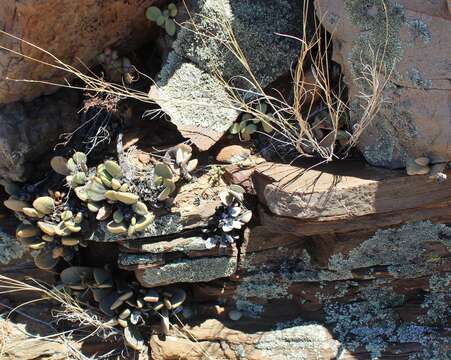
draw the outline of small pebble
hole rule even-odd
[[[225,147],[221,149],[216,157],[217,162],[228,163],[232,164],[248,159],[251,153],[250,150],[243,147],[239,145],[231,145]]]
[[[231,310],[228,314],[229,318],[234,321],[237,321],[241,319],[242,315],[242,313],[240,311],[236,310]]]

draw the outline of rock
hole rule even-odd
[[[112,344],[108,344],[104,342],[83,343],[68,339],[63,342],[55,341],[49,341],[42,337],[48,336],[50,337],[54,335],[54,330],[45,325],[44,321],[51,321],[50,317],[44,319],[43,313],[50,313],[50,309],[39,307],[41,313],[33,314],[34,319],[43,321],[42,323],[34,322],[29,319],[22,317],[22,322],[0,319],[0,327],[4,336],[2,343],[2,360],[17,360],[15,359],[27,360],[42,359],[65,360],[73,356],[67,353],[74,354],[88,356],[96,356],[100,353],[106,353],[112,350]],[[38,333],[42,336],[40,338],[30,334],[31,328],[34,333]],[[8,311],[8,309],[2,308],[2,311]],[[27,315],[30,315],[30,311],[27,311]],[[6,299],[2,299],[3,304]]]
[[[148,40],[151,24],[144,15],[147,7],[154,3],[154,0],[108,1],[98,1],[86,0],[63,2],[56,0],[47,0],[39,1],[35,0],[25,1],[5,0],[0,3],[0,21],[3,25],[3,30],[43,48],[69,64],[85,71],[80,61],[89,66],[96,64],[96,57],[107,47],[111,46],[131,49]],[[42,84],[8,81],[3,78],[41,80],[49,82],[63,83],[65,78],[69,77],[67,73],[33,61],[26,60],[22,57],[8,52],[2,52],[0,56],[0,104],[22,100],[30,100],[40,95],[55,92],[56,87]],[[2,34],[0,37],[1,45],[7,47],[43,61],[54,62],[50,57],[35,49],[25,45]]]
[[[37,164],[33,164],[38,160],[42,160],[44,155],[60,141],[59,136],[64,133],[72,132],[80,123],[76,115],[80,105],[79,96],[75,91],[67,90],[61,90],[51,96],[42,96],[30,102],[18,102],[4,105],[0,105],[0,146],[0,177],[15,181],[23,181],[35,171]]]
[[[260,84],[264,88],[281,76],[287,73],[299,54],[300,42],[293,39],[275,35],[281,34],[301,37],[301,31],[299,25],[302,21],[302,5],[295,1],[278,0],[270,2],[263,0],[226,0],[219,3],[215,0],[200,1],[192,0],[192,11],[193,20],[201,32],[221,36],[224,28],[218,25],[221,21],[230,23],[238,43],[246,57],[253,72]],[[222,76],[227,80],[236,77],[243,76],[247,78],[250,76],[232,53],[225,48],[220,42],[210,38],[206,40],[189,29],[182,29],[174,43],[174,50],[181,56],[187,58],[202,69],[209,73],[220,71]]]
[[[451,29],[451,21],[444,1],[427,2],[403,0],[387,3],[388,29],[389,35],[385,34],[386,24],[386,15],[380,2],[368,8],[368,1],[352,0],[315,0],[318,17],[324,18],[324,27],[333,34],[334,48],[333,59],[341,65],[349,91],[351,102],[351,120],[355,125],[362,117],[361,107],[368,105],[358,96],[362,93],[371,93],[371,82],[363,79],[365,65],[374,66],[374,62],[382,63],[386,72],[378,77],[380,82],[393,71],[384,92],[385,102],[361,137],[358,146],[368,162],[373,165],[394,168],[404,167],[407,158],[416,158],[426,155],[437,155],[447,160],[451,160],[451,148],[448,140],[451,135],[449,99],[451,88],[449,81],[451,71],[448,65],[449,49],[443,46],[448,40]]]
[[[23,244],[13,236],[5,231],[1,226],[0,229],[0,265],[7,265],[19,259],[21,259],[25,252],[25,248]]]
[[[190,299],[192,303],[207,302],[226,303],[229,309],[236,309],[244,316],[236,323],[225,320],[210,320],[196,308],[185,330],[196,337],[197,342],[187,342],[185,337],[173,329],[164,343],[154,336],[151,340],[152,353],[156,359],[170,358],[176,353],[181,359],[198,359],[206,353],[225,359],[235,359],[314,358],[313,350],[326,359],[339,357],[344,359],[406,357],[429,358],[448,351],[449,301],[451,235],[449,203],[451,196],[447,191],[437,196],[438,189],[423,176],[410,177],[399,171],[359,168],[354,164],[340,172],[321,169],[311,178],[300,169],[284,165],[267,164],[266,172],[257,167],[252,177],[257,194],[266,203],[259,209],[260,226],[253,227],[240,248],[240,259],[237,272],[231,279],[193,285]],[[421,202],[412,201],[415,191]],[[406,194],[406,202],[398,200]],[[180,355],[180,347],[188,350]],[[268,209],[280,215],[271,214]]]
[[[206,244],[205,240],[200,237],[190,237],[186,238],[179,238],[169,241],[163,241],[148,243],[135,243],[131,240],[123,242],[124,248],[132,250],[135,252],[139,252],[155,254],[175,252],[182,252],[187,254],[190,252],[198,252],[208,250],[205,244]]]
[[[322,167],[317,167],[308,171],[304,168],[297,168],[292,166],[267,163],[256,167],[253,179],[256,192],[261,202],[266,205],[273,214],[315,222],[343,221],[371,215],[395,214],[417,208],[424,208],[451,198],[451,190],[448,186],[429,180],[427,176],[408,176],[404,172],[373,168],[358,162],[346,162],[337,167],[333,164]]]
[[[249,88],[248,82],[236,80],[241,76],[250,77],[235,57],[218,41],[196,34],[189,29],[181,29],[173,46],[175,51],[169,54],[168,59],[160,74],[160,79],[158,83],[159,91],[155,88],[150,93],[157,97],[157,102],[168,115],[184,136],[189,137],[200,150],[207,150],[222,137],[238,116],[240,105],[229,95],[230,89],[224,88],[224,81],[235,79],[233,86],[244,89]],[[300,29],[293,24],[301,23],[302,13],[300,5],[296,2],[276,1],[275,2],[230,0],[219,3],[213,0],[203,1],[193,0],[190,10],[193,20],[201,31],[211,34],[220,32],[219,22],[224,21],[229,22],[257,80],[261,87],[265,87],[282,75],[289,72],[292,62],[296,60],[299,50],[299,42],[291,38],[279,36],[275,33],[300,36]]]
[[[221,83],[213,76],[202,70],[194,64],[185,61],[174,52],[171,52],[165,65],[160,73],[160,79],[158,83],[158,90],[154,88],[156,100],[164,112],[170,116],[172,121],[184,136],[190,138],[201,151],[208,150],[228,129],[238,116],[239,112],[233,109],[232,103]]]
[[[239,145],[232,145],[224,147],[220,150],[216,157],[217,162],[227,163],[231,164],[240,162],[247,159],[251,154],[250,150]]]
[[[197,326],[189,327],[189,332],[197,339],[196,343],[185,340],[179,335],[172,331],[164,341],[155,336],[151,337],[150,345],[155,360],[171,359],[176,358],[182,360],[205,359],[206,355],[213,358],[230,360],[241,359],[255,360],[286,359],[314,359],[319,352],[324,359],[333,358],[337,352],[340,345],[325,328],[320,325],[307,325],[295,324],[286,326],[274,331],[259,331],[253,334],[241,329],[235,329],[235,324],[225,324],[213,318],[202,323]],[[349,359],[347,350],[343,350],[344,359]]]
[[[211,281],[215,279],[227,277],[231,275],[236,271],[237,260],[236,256],[228,257],[202,258],[192,259],[185,259],[166,264],[158,268],[151,268],[139,269],[135,271],[136,278],[142,286],[150,288],[160,286],[177,283],[191,283]]]

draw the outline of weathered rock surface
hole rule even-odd
[[[151,346],[156,359],[175,359],[175,342],[192,351],[180,354],[182,359],[198,359],[203,354],[216,354],[225,359],[277,359],[294,358],[309,359],[319,354],[323,359],[345,358],[439,358],[451,349],[448,330],[450,318],[448,304],[451,299],[449,288],[450,274],[451,228],[444,224],[451,223],[450,198],[446,183],[438,185],[429,183],[426,176],[408,177],[400,172],[352,166],[347,170],[338,171],[325,168],[302,175],[304,169],[280,165],[258,165],[252,177],[255,191],[264,204],[260,206],[260,225],[253,228],[241,247],[238,271],[231,279],[193,286],[192,301],[206,305],[224,304],[226,314],[232,310],[239,310],[244,316],[235,323],[218,316],[215,322],[199,315],[186,330],[196,334],[197,343],[189,343],[178,334],[172,332],[165,342],[152,337]],[[417,191],[419,202],[411,195]]]
[[[256,79],[263,88],[290,70],[291,65],[298,55],[299,49],[299,42],[291,38],[275,34],[299,36],[302,11],[298,1],[254,1],[230,0],[218,2],[214,0],[200,1],[191,1],[190,10],[194,22],[202,35],[195,34],[191,29],[181,29],[173,46],[175,51],[169,55],[167,63],[160,74],[159,89],[153,93],[162,99],[157,102],[177,126],[184,136],[188,137],[202,150],[208,150],[227,130],[239,115],[239,105],[228,93],[232,89],[226,89],[223,83],[235,78],[232,87],[250,90],[249,82],[236,80],[242,77],[251,78],[237,59],[221,42],[231,40],[222,38],[225,24],[229,23]],[[216,41],[213,36],[220,36]]]
[[[222,84],[212,75],[199,68],[198,66],[183,59],[174,52],[172,52],[161,72],[159,86],[155,93],[157,100],[163,111],[171,117],[171,121],[175,124],[184,136],[190,138],[200,150],[208,150],[224,134],[239,115],[233,108],[232,102]]]
[[[0,3],[0,22],[4,31],[37,45],[53,54],[70,65],[78,67],[84,71],[79,60],[88,66],[93,66],[96,56],[109,46],[131,48],[147,40],[151,24],[144,16],[146,8],[152,4],[155,0],[140,0],[124,1],[120,0],[102,1],[88,0],[74,1],[46,0],[42,1],[32,0],[21,1],[5,0]],[[29,100],[41,95],[53,92],[58,88],[50,86],[32,83],[15,82],[7,81],[5,77],[16,79],[29,79],[61,83],[68,75],[61,71],[33,61],[26,60],[21,56],[2,51],[0,55],[0,103],[6,103],[20,100]],[[0,44],[6,47],[43,61],[53,62],[50,57],[37,50],[10,38],[5,35],[0,35]]]
[[[30,175],[38,164],[32,164],[41,158],[60,141],[59,135],[71,132],[80,124],[77,114],[80,104],[79,96],[75,91],[67,90],[61,90],[51,96],[42,96],[30,102],[18,102],[10,104],[0,105],[0,177],[16,181],[24,181],[26,177]]]
[[[156,268],[151,268],[139,269],[135,271],[136,278],[142,286],[150,288],[160,286],[178,283],[191,283],[206,282],[221,278],[228,277],[235,273],[237,265],[236,253],[234,256],[228,257],[223,256],[219,257],[211,257],[191,259],[183,259],[172,262]]]
[[[261,331],[251,334],[236,328],[232,322],[225,323],[212,319],[204,322],[197,326],[186,329],[188,336],[194,336],[198,342],[195,343],[182,339],[175,334],[170,334],[164,341],[155,336],[151,338],[152,353],[155,359],[178,359],[182,360],[211,358],[220,359],[231,359],[235,360],[242,359],[254,360],[261,359],[312,359],[320,353],[322,359],[331,359],[338,351],[340,344],[329,332],[327,328],[320,325],[280,324],[278,329],[273,331]],[[346,350],[343,359],[353,359]],[[244,328],[247,322],[243,322],[238,328]]]
[[[451,188],[445,184],[439,183],[424,176],[415,176],[411,177],[400,171],[392,171],[368,167],[358,162],[345,162],[338,167],[334,165],[320,167],[306,171],[302,168],[296,168],[291,166],[267,163],[257,167],[253,176],[254,182],[260,201],[267,206],[272,213],[281,216],[301,219],[305,221],[331,221],[375,214],[379,215],[392,212],[399,212],[420,207],[424,207],[451,199]]]
[[[316,8],[327,30],[333,33],[334,48],[333,57],[335,61],[342,65],[351,98],[351,121],[356,124],[361,118],[366,102],[358,98],[362,93],[371,94],[371,86],[375,84],[374,79],[382,83],[390,77],[388,85],[384,93],[384,102],[381,109],[363,135],[358,145],[369,163],[374,165],[395,168],[403,167],[407,158],[417,158],[425,155],[446,160],[451,160],[451,148],[448,140],[451,135],[451,127],[449,121],[451,114],[449,104],[451,95],[449,59],[451,55],[449,47],[443,45],[448,43],[451,30],[451,19],[445,0],[427,2],[406,0],[385,2],[352,0],[315,0]],[[383,69],[376,78],[363,79],[364,74],[368,77],[368,67],[374,68],[376,63]],[[386,5],[388,13],[385,13],[382,3]]]

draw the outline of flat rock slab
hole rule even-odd
[[[209,256],[215,257],[222,256],[234,256],[237,252],[235,244],[224,251],[217,247],[209,250],[206,246],[206,241],[200,237],[188,237],[186,238],[179,238],[168,241],[161,241],[150,243],[137,243],[131,240],[121,244],[118,262],[120,268],[131,270],[149,268],[160,267],[180,259],[204,257]]]
[[[191,237],[187,238],[180,238],[168,241],[160,241],[152,243],[134,243],[133,240],[128,240],[122,243],[125,250],[133,252],[140,252],[154,254],[166,253],[175,252],[179,252],[188,253],[192,251],[203,251],[208,250],[205,244],[206,244],[205,240],[200,237]]]
[[[153,268],[139,269],[135,271],[136,278],[142,286],[149,288],[177,283],[190,283],[205,282],[220,278],[228,277],[236,271],[237,263],[237,255],[230,257],[221,257],[186,259],[175,261],[157,268]]]
[[[327,221],[350,219],[368,215],[402,211],[443,202],[451,199],[451,188],[447,182],[441,183],[428,179],[428,176],[408,176],[404,172],[379,169],[370,167],[358,162],[340,163],[340,169],[336,168],[334,164],[309,170],[288,165],[266,163],[256,167],[253,177],[254,185],[260,201],[266,205],[272,213],[281,216],[306,220]]]
[[[164,112],[170,116],[171,120],[185,137],[189,137],[200,150],[207,150],[219,140],[237,118],[240,113],[233,108],[232,102],[222,84],[212,75],[201,69],[196,65],[185,61],[174,52],[169,54],[168,59],[161,72],[157,88],[152,88],[152,96],[156,97],[156,101]]]
[[[205,321],[197,326],[188,327],[181,331],[186,331],[186,341],[180,332],[171,332],[164,341],[155,336],[151,337],[150,345],[154,359],[159,360],[176,358],[182,360],[205,359],[207,354],[208,358],[225,359],[271,360],[276,359],[313,359],[320,353],[323,359],[332,358],[338,351],[340,344],[329,332],[327,328],[320,325],[301,325],[301,323],[280,325],[280,328],[266,331],[248,332],[243,329],[248,323],[241,321],[235,323],[211,319]],[[196,343],[188,340],[190,335],[196,338]],[[345,350],[342,354],[348,360],[349,353]]]

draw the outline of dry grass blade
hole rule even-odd
[[[10,310],[8,317],[20,308],[28,304],[39,301],[51,300],[56,302],[60,305],[60,309],[54,309],[51,314],[56,318],[57,322],[63,320],[78,324],[76,331],[81,331],[87,333],[83,339],[93,336],[98,336],[105,339],[113,335],[117,335],[121,334],[118,330],[108,324],[101,314],[93,310],[83,308],[81,304],[69,294],[63,290],[59,290],[45,285],[30,277],[31,284],[14,279],[0,274],[0,294],[19,292],[32,292],[39,296],[38,298],[21,304]]]

